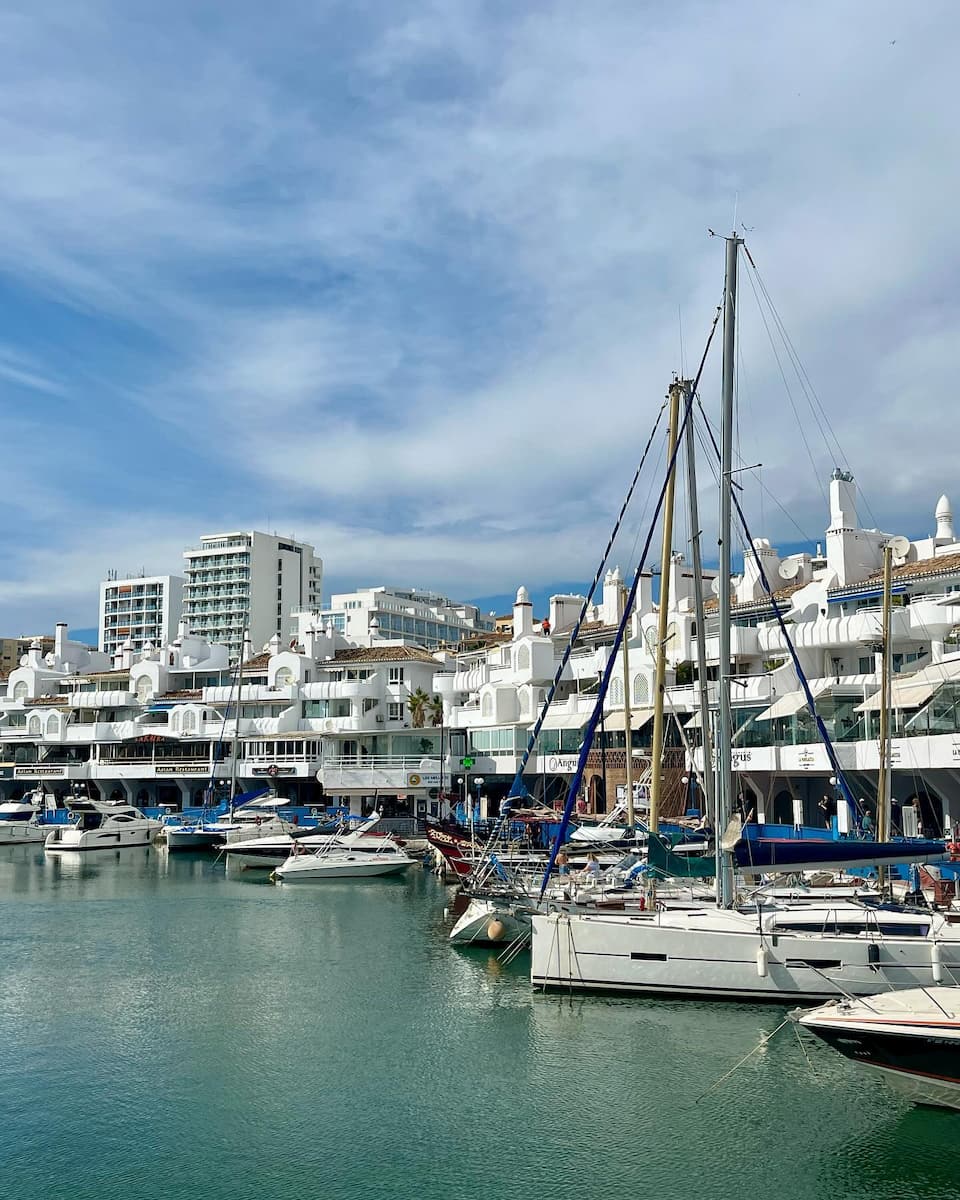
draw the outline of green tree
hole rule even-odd
[[[438,695],[434,695],[428,703],[426,707],[430,717],[432,725],[435,727],[443,725],[443,703],[442,698]]]
[[[409,696],[407,703],[411,716],[411,721],[414,728],[424,728],[427,707],[431,701],[429,694],[419,687]]]

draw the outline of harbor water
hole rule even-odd
[[[228,874],[213,858],[142,849],[49,860],[38,847],[0,848],[0,1195],[16,1200],[197,1200],[314,1197],[622,1199],[627,1196],[836,1198],[960,1197],[956,1166],[960,1116],[912,1106],[818,1042],[803,1041],[789,1024],[724,1081],[717,1082],[784,1020],[783,1008],[532,994],[525,956],[504,968],[494,952],[451,950],[442,914],[453,892],[419,869],[404,878],[277,888],[252,873]]]

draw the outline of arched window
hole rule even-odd
[[[649,703],[650,696],[649,689],[646,677],[641,674],[637,674],[633,680],[633,704],[644,705]]]
[[[524,645],[519,648],[516,657],[516,671],[524,671],[530,669],[530,651],[528,646]]]
[[[184,733],[191,733],[196,731],[197,727],[197,715],[195,710],[189,709],[184,712],[182,720],[182,728]]]
[[[169,725],[172,732],[179,732],[181,720],[181,715],[178,710],[174,710],[169,717]]]
[[[493,713],[493,696],[488,692],[483,696],[481,704],[481,716],[486,717],[492,717]]]
[[[51,714],[48,718],[46,726],[46,734],[47,738],[59,738],[61,733],[60,723],[61,719],[59,714]]]
[[[39,735],[41,732],[41,718],[35,714],[30,717],[28,724],[28,733],[32,735]]]
[[[138,701],[142,704],[146,702],[152,693],[152,684],[149,676],[143,675],[138,680],[136,686],[136,696]]]
[[[290,667],[285,666],[279,668],[275,675],[275,686],[282,687],[290,685],[294,679],[293,672]]]
[[[28,685],[25,681],[21,680],[15,684],[13,692],[13,700],[22,700],[26,698],[29,690]]]
[[[523,716],[530,715],[532,711],[531,708],[531,689],[526,686],[520,688],[518,693],[520,713]]]
[[[611,682],[610,691],[612,707],[622,707],[624,702],[624,691],[622,679],[615,677]]]

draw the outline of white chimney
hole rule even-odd
[[[951,543],[955,541],[952,507],[948,498],[945,494],[940,497],[935,509],[936,525],[935,540],[939,543]]]

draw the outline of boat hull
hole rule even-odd
[[[885,988],[902,989],[936,985],[944,968],[960,969],[960,940],[933,941],[925,937],[818,936],[780,932],[760,934],[756,921],[730,919],[714,925],[709,909],[700,914],[667,912],[614,918],[556,913],[532,917],[532,983],[538,987],[742,1000],[771,1000],[834,999],[841,994],[868,995]]]
[[[150,845],[161,828],[159,823],[151,823],[141,828],[78,830],[72,827],[64,827],[49,834],[44,843],[45,852],[50,854],[110,850]]]
[[[400,873],[412,865],[412,860],[390,858],[377,862],[374,855],[359,854],[355,856],[346,856],[337,862],[313,863],[299,857],[276,869],[276,877],[285,883],[317,882],[332,879],[377,877]]]
[[[42,826],[28,820],[23,822],[17,821],[7,821],[0,823],[0,846],[7,845],[17,845],[43,842],[50,833],[50,826]]]

